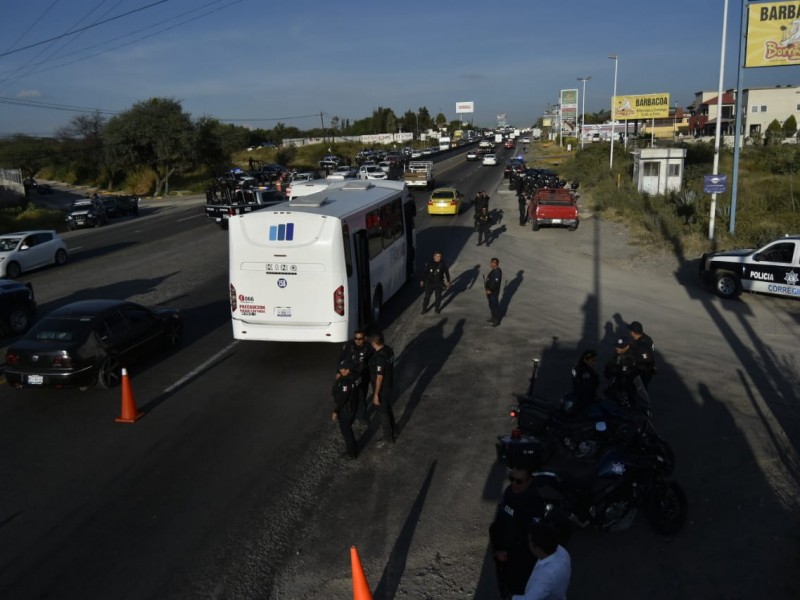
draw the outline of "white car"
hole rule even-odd
[[[520,143],[530,143],[530,138],[528,137],[521,137],[519,140]]]
[[[0,277],[16,278],[22,273],[51,264],[62,265],[66,262],[68,253],[66,244],[57,234],[54,230],[41,230],[11,233],[0,236]]]
[[[493,166],[497,165],[497,159],[495,154],[488,153],[483,156],[482,163],[485,166]]]
[[[328,176],[328,179],[333,179],[340,180],[356,178],[358,174],[356,169],[354,167],[346,166],[340,166],[333,172]]]
[[[301,172],[297,173],[292,173],[290,181],[293,183],[297,182],[301,182],[312,181],[320,178],[318,173],[314,172]]]
[[[391,163],[387,161],[382,161],[378,163],[378,166],[388,175],[392,167]]]
[[[359,172],[359,179],[372,180],[379,180],[388,179],[387,173],[382,170],[379,166],[375,165],[366,165],[360,167]]]

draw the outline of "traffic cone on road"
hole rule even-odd
[[[361,564],[356,546],[351,546],[351,564],[353,584],[353,596],[354,600],[372,600],[372,595]]]
[[[115,420],[116,422],[127,423],[133,423],[145,415],[143,412],[138,411],[133,394],[131,383],[126,369],[122,367],[121,374],[121,388],[122,392],[121,407],[121,416]]]

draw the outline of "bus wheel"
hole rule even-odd
[[[380,287],[375,290],[375,292],[372,303],[372,324],[378,324],[380,320],[382,307],[382,291]]]

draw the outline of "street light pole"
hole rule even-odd
[[[588,77],[577,78],[577,80],[582,82],[583,86],[582,95],[582,108],[581,137],[581,149],[583,150],[584,146],[585,126],[585,103],[586,85],[586,81],[591,79],[591,76],[586,76]]]
[[[609,168],[613,170],[613,161],[615,129],[615,108],[614,104],[617,93],[618,56],[619,55],[614,54],[608,56],[608,58],[614,60],[614,76],[613,93],[611,105],[611,119],[612,121],[610,147],[610,155]]]

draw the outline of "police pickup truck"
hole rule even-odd
[[[716,294],[724,298],[732,298],[738,296],[743,291],[756,292],[787,297],[800,298],[800,234],[778,239],[757,250],[749,249],[717,252],[702,255],[699,267],[701,280],[706,284],[712,286]]]
[[[209,186],[206,191],[206,217],[215,222],[223,229],[227,229],[230,217],[263,209],[288,200],[287,196],[273,188],[259,187],[250,188],[244,187],[236,187],[232,189],[228,185],[222,184]]]

